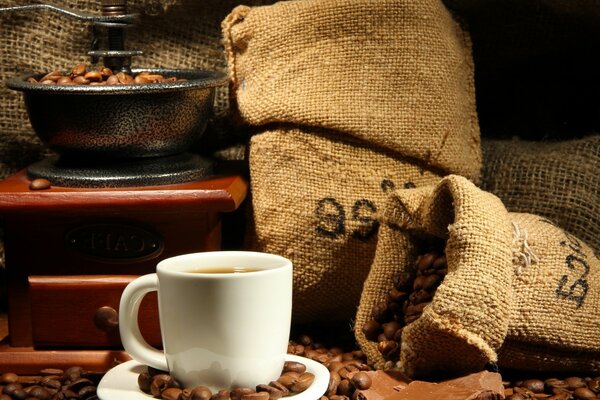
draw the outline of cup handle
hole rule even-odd
[[[120,300],[119,313],[119,329],[122,344],[124,348],[135,360],[139,362],[160,370],[168,371],[167,361],[163,352],[149,345],[141,334],[138,322],[138,314],[140,305],[143,298],[147,293],[158,290],[158,278],[155,273],[142,276],[129,283],[123,292]]]

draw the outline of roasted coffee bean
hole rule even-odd
[[[143,372],[138,375],[138,387],[145,393],[150,393],[151,388],[152,378],[148,372]]]
[[[42,190],[47,189],[51,187],[51,183],[48,179],[42,178],[38,178],[33,180],[32,180],[29,185],[29,189],[32,190]]]
[[[247,394],[255,393],[254,389],[249,388],[245,387],[247,388],[235,388],[230,391],[230,396],[231,400],[242,400],[242,397]]]
[[[340,375],[336,372],[330,372],[330,377],[328,387],[326,393],[327,397],[333,395],[337,393],[338,387],[341,381],[341,379]]]
[[[573,394],[576,399],[583,400],[596,399],[596,393],[595,393],[587,387],[578,387],[573,390]]]
[[[435,260],[433,264],[433,268],[437,270],[447,269],[447,262],[445,254],[442,255],[438,256]]]
[[[0,376],[0,384],[7,384],[19,382],[18,381],[19,378],[17,374],[8,372],[10,373],[4,373],[1,375]]]
[[[29,390],[28,392],[29,396],[34,397],[39,400],[49,400],[52,396],[51,392],[46,389],[46,388],[40,386],[36,386]],[[94,389],[94,394],[95,392],[95,387]]]
[[[365,372],[362,371],[357,373],[352,376],[351,381],[356,389],[361,390],[365,390],[370,388],[372,383],[372,381],[369,375]]]
[[[165,389],[178,386],[175,381],[170,375],[166,374],[158,374],[153,377],[150,387],[150,393],[156,397],[160,397],[160,395]]]
[[[230,391],[228,390],[222,389],[224,390],[221,390],[211,396],[211,400],[229,400],[230,398]],[[180,400],[184,400],[186,399],[182,399]]]
[[[86,74],[87,70],[86,65],[84,64],[79,64],[72,68],[70,76],[72,77],[70,78],[74,78],[78,76],[82,76]]]
[[[337,393],[339,395],[346,396],[349,398],[351,397],[355,389],[351,381],[347,379],[342,379],[339,384],[338,386]]]
[[[347,365],[346,366],[338,371],[338,373],[342,379],[350,379],[353,374],[359,371],[358,370],[355,366]]]
[[[407,296],[408,298],[408,293],[403,291],[400,291],[395,288],[392,288],[388,293],[388,297],[389,301],[391,301],[401,303],[406,300]]]
[[[89,385],[81,388],[77,393],[80,399],[88,399],[96,395],[96,387],[93,385]]]
[[[305,391],[309,387],[314,383],[315,375],[309,372],[304,372],[294,381],[290,387],[291,392],[297,393]]]
[[[62,385],[60,381],[58,376],[54,376],[51,375],[43,377],[40,381],[40,385],[47,388],[56,389],[60,389],[61,385]]]
[[[600,394],[600,377],[595,377],[597,378],[593,378],[589,381],[587,383],[588,388],[598,394],[599,392]]]
[[[119,80],[119,78],[115,75],[111,75],[106,79],[106,83],[109,85],[115,85],[120,83]]]
[[[284,386],[289,389],[291,390],[291,386],[300,375],[299,373],[295,372],[286,372],[281,375],[277,380],[279,382]]]
[[[416,264],[418,272],[419,271],[423,271],[432,267],[434,262],[437,257],[438,256],[434,253],[427,253],[417,258]]]
[[[85,85],[90,83],[90,80],[87,79],[83,76],[77,76],[72,79],[73,84],[74,83],[80,85]]]
[[[373,306],[371,314],[373,319],[378,322],[381,323],[386,322],[391,318],[391,314],[388,308],[388,304],[384,301],[379,303],[374,306]]]
[[[56,81],[57,84],[62,85],[71,85],[75,84],[71,78],[67,76],[63,76]]]
[[[180,396],[181,396],[182,390],[178,388],[168,388],[161,392],[160,398],[164,400],[179,400]],[[210,398],[206,399],[207,400]]]
[[[291,372],[304,373],[306,370],[306,366],[303,364],[299,362],[290,361],[286,361],[284,364],[283,369],[283,373],[287,372]]]
[[[587,385],[585,381],[580,377],[569,377],[564,379],[564,381],[567,386],[570,390],[573,390],[580,387],[586,387]]]
[[[289,389],[280,382],[278,381],[273,381],[269,383],[269,386],[271,386],[279,390],[283,393],[283,396],[288,396],[290,392]]]
[[[543,381],[536,379],[529,379],[522,382],[518,385],[529,390],[533,392],[534,393],[543,393],[544,391],[545,386]]]
[[[398,347],[399,347],[397,342],[392,340],[385,340],[380,342],[379,342],[377,347],[378,347],[379,352],[383,355],[383,357],[387,359],[391,359],[395,356],[398,351]]]
[[[67,385],[65,385],[65,388],[72,391],[77,392],[84,387],[89,386],[93,386],[93,382],[90,380],[85,378],[81,378],[74,381]]]
[[[380,324],[374,319],[368,321],[363,325],[362,330],[363,333],[368,340],[372,341],[376,341],[379,334],[382,333],[382,328]]]
[[[395,321],[390,321],[392,322],[385,323],[382,325],[383,329],[383,332],[385,336],[388,340],[393,340],[395,334],[398,330],[402,328],[401,324]]]
[[[23,389],[16,389],[9,395],[11,396],[13,400],[25,400],[29,397],[30,397],[28,393]]]
[[[12,393],[17,390],[22,389],[22,385],[16,382],[12,382],[5,385],[3,389],[3,394],[8,394],[6,395],[12,396]]]
[[[76,366],[74,366],[69,368],[64,372],[63,376],[64,380],[69,381],[69,383],[74,382],[80,379],[83,372],[84,372],[82,367]]]
[[[184,390],[185,394],[185,400],[210,400],[213,395],[212,391],[206,386],[201,385],[193,388],[187,389]]]
[[[242,395],[241,399],[244,400],[267,400],[271,399],[269,393],[265,392],[256,392],[254,393],[250,393]]]
[[[265,384],[259,384],[261,385],[257,385],[256,390],[258,392],[264,392],[268,393],[268,396],[269,400],[277,400],[284,396],[284,392],[272,386]]]

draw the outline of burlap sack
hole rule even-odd
[[[446,254],[448,273],[420,318],[404,327],[398,367],[411,376],[430,376],[439,373],[463,373],[481,370],[489,362],[503,367],[540,371],[600,371],[600,304],[598,292],[600,285],[600,259],[580,240],[562,230],[545,218],[532,214],[509,213],[497,197],[478,188],[462,177],[448,175],[436,186],[414,190],[399,190],[394,193],[385,209],[374,263],[366,282],[356,321],[358,328],[369,319],[372,306],[385,299],[394,273],[411,268],[417,249],[413,248],[412,257],[401,249],[404,241],[415,244],[418,237],[429,236],[446,240]],[[357,340],[372,362],[379,366],[385,365],[374,342],[369,342],[359,328],[355,329]]]
[[[478,179],[481,161],[478,125],[475,112],[469,40],[440,1],[354,0],[305,0],[283,2],[263,7],[238,7],[222,22],[231,80],[231,94],[241,121],[255,130],[249,148],[253,220],[248,247],[254,250],[278,253],[291,258],[295,266],[294,320],[299,322],[337,318],[350,318],[355,314],[364,280],[371,264],[378,226],[376,215],[388,191],[393,188],[419,186],[434,182],[449,171]]]
[[[588,244],[598,253],[600,252],[600,135],[596,134],[581,139],[556,142],[513,140],[482,140],[484,158],[482,188],[498,196],[503,202],[509,211],[534,213],[552,220],[559,226]]]

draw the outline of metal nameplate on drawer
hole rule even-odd
[[[65,235],[66,247],[99,259],[124,260],[129,261],[142,258],[146,258],[161,253],[163,246],[163,241],[161,236],[148,230],[137,226],[119,223],[106,223],[102,224],[93,224],[83,225],[72,229]]]

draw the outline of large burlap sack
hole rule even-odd
[[[568,232],[581,239],[600,255],[600,135],[596,134],[581,139],[552,142],[546,141],[502,140],[483,140],[482,145],[484,155],[482,188],[498,196],[509,211],[531,213],[546,217]]]
[[[291,258],[295,267],[294,320],[300,322],[337,318],[350,318],[355,314],[364,280],[371,264],[378,226],[377,213],[390,189],[423,185],[435,182],[444,174],[451,172],[477,179],[480,172],[481,157],[478,125],[475,110],[469,40],[440,1],[354,0],[305,0],[282,2],[262,7],[237,7],[222,23],[231,81],[232,101],[242,123],[253,128],[249,151],[253,222],[247,246],[254,250],[278,253]]]
[[[439,373],[464,373],[480,370],[490,362],[503,367],[540,371],[585,371],[597,373],[600,369],[600,260],[586,244],[544,218],[533,214],[509,213],[497,197],[478,188],[462,177],[448,175],[435,187],[394,191],[384,212],[374,263],[366,282],[356,321],[357,328],[369,320],[372,306],[386,299],[394,274],[412,269],[417,239],[428,236],[446,240],[447,274],[420,317],[403,328],[398,367],[411,376],[430,376]],[[360,329],[356,329],[357,340],[372,362],[379,366],[385,365],[375,342],[368,341]],[[404,241],[412,244],[412,254],[402,251]]]

